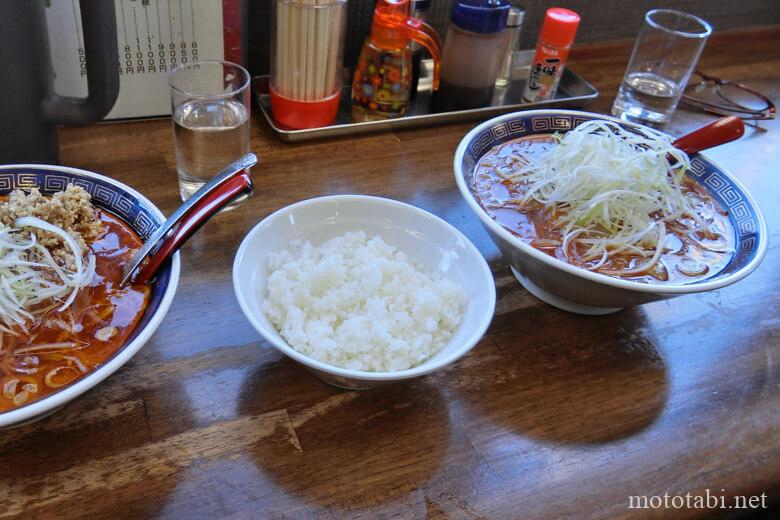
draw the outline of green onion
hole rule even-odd
[[[57,310],[62,311],[69,307],[74,300],[78,290],[90,284],[95,272],[95,255],[89,254],[85,260],[79,246],[74,238],[62,229],[38,218],[29,216],[16,219],[13,227],[0,225],[0,318],[5,326],[3,330],[18,327],[25,331],[27,322],[44,309],[44,302],[62,302]],[[71,271],[59,265],[48,250],[38,242],[34,233],[34,229],[50,232],[61,238],[74,257],[75,270]]]
[[[609,274],[638,275],[648,271],[657,263],[663,251],[667,224],[683,217],[693,218],[697,225],[692,231],[706,229],[707,225],[693,208],[690,195],[683,190],[682,181],[691,164],[687,154],[673,146],[670,137],[650,129],[629,130],[609,121],[588,121],[562,136],[555,134],[557,144],[541,153],[526,153],[520,148],[503,165],[500,175],[512,183],[522,195],[517,201],[521,207],[536,204],[555,215],[553,224],[560,229],[563,242],[562,252],[570,262],[571,246],[581,253],[580,263],[596,261],[584,267],[594,270],[601,268],[611,256],[621,253],[637,254],[648,259],[633,268]]]

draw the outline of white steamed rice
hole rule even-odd
[[[266,297],[262,306],[263,311],[290,346],[302,354],[333,366],[366,371],[399,371],[417,366],[440,350],[446,343],[461,320],[467,297],[462,287],[436,273],[430,276],[403,252],[387,244],[378,236],[368,239],[363,230],[332,238],[316,248],[310,242],[292,241],[287,250],[269,254]]]

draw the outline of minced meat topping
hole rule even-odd
[[[87,244],[95,239],[102,231],[103,225],[90,201],[91,195],[81,187],[69,184],[65,190],[49,196],[42,195],[36,187],[28,193],[14,189],[7,200],[0,202],[0,224],[13,228],[15,219],[25,216],[31,216],[39,218],[68,232],[76,240],[84,255],[87,250]],[[64,243],[61,237],[36,228],[35,232],[39,243],[48,249],[57,262],[71,270],[75,268],[70,250]]]

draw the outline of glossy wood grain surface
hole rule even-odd
[[[539,302],[520,287],[454,185],[451,164],[456,144],[472,125],[464,124],[297,145],[280,143],[255,114],[251,148],[263,161],[253,172],[257,194],[238,209],[213,219],[182,249],[183,274],[176,299],[153,339],[119,372],[48,419],[19,429],[0,432],[0,516],[15,518],[496,518],[703,517],[714,513],[706,510],[652,511],[628,509],[628,496],[714,492],[728,496],[762,494],[776,500],[780,491],[780,199],[780,120],[749,127],[743,139],[711,151],[710,156],[733,172],[754,195],[767,218],[771,235],[768,255],[757,271],[734,287],[629,309],[604,317],[584,317],[560,311]],[[496,316],[487,334],[470,354],[447,369],[410,382],[364,392],[343,391],[327,386],[259,339],[241,313],[232,291],[232,257],[246,232],[270,212],[303,198],[338,193],[372,194],[402,200],[436,213],[463,231],[489,259],[498,291]],[[63,129],[62,163],[108,174],[142,191],[168,214],[179,204],[170,120],[159,120]],[[701,65],[705,71],[753,85],[780,102],[780,28],[717,35],[707,46]],[[596,85],[602,96],[589,109],[608,112],[630,54],[631,42],[583,47],[573,52],[572,67]],[[667,131],[677,136],[713,118],[679,109]]]

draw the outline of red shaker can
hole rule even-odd
[[[535,54],[532,64],[528,81],[523,93],[523,100],[527,102],[540,102],[554,98],[573,41],[580,22],[580,17],[576,12],[563,8],[550,8],[546,12]]]

